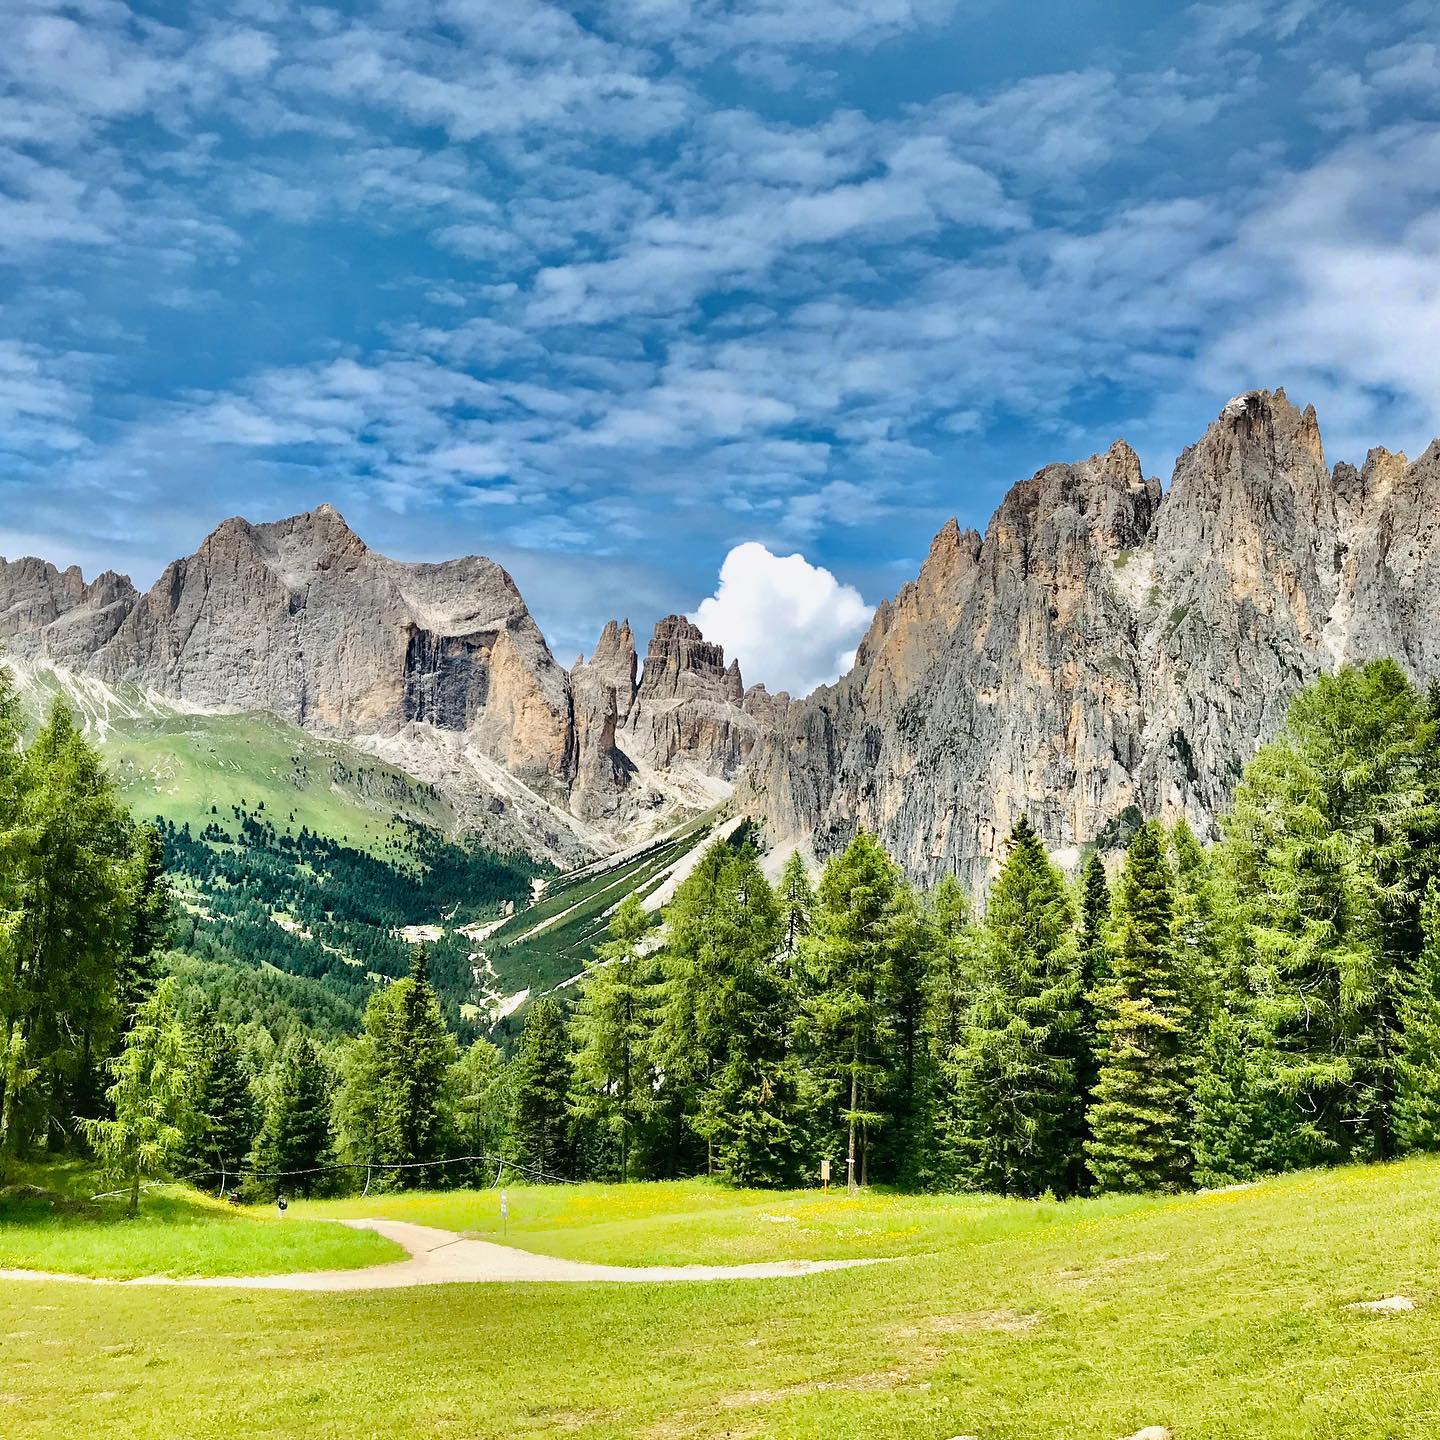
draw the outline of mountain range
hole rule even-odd
[[[1440,675],[1440,442],[1415,461],[1375,448],[1362,467],[1327,465],[1314,409],[1295,407],[1282,391],[1238,395],[1180,460],[1164,489],[1123,441],[1080,463],[1051,465],[1011,489],[982,535],[950,523],[936,536],[919,576],[879,608],[848,675],[800,700],[744,684],[738,665],[681,615],[657,623],[642,666],[628,621],[607,623],[591,656],[566,669],[555,660],[509,574],[484,557],[406,565],[372,552],[329,505],[270,525],[229,519],[144,593],[113,572],[92,580],[33,558],[0,563],[0,638],[16,663],[131,692],[185,712],[264,713],[370,754],[444,792],[465,828],[565,866],[629,846],[730,796],[780,850],[800,844],[823,857],[861,825],[877,831],[915,880],[931,882],[947,871],[981,880],[1023,812],[1059,854],[1105,837],[1134,812],[1185,818],[1208,835],[1247,757],[1277,730],[1295,690],[1338,664],[1388,653],[1421,680]]]

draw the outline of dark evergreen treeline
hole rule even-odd
[[[1033,1196],[1223,1185],[1297,1167],[1390,1157],[1440,1144],[1440,686],[1420,695],[1391,661],[1325,677],[1296,698],[1284,733],[1249,763],[1217,844],[1202,846],[1186,825],[1138,821],[1118,865],[1091,854],[1076,884],[1068,884],[1025,819],[1018,820],[979,919],[953,879],[917,896],[873,837],[861,833],[826,866],[813,895],[797,860],[772,889],[753,851],[714,846],[675,896],[659,948],[636,905],[626,904],[581,985],[564,1041],[551,1006],[529,1012],[518,1088],[550,1097],[539,1120],[516,1126],[511,1145],[577,1175],[664,1176],[706,1168],[743,1183],[790,1184],[831,1160],[836,1178]],[[552,1134],[561,1092],[570,1127]]]
[[[156,854],[120,822],[100,870],[117,878],[107,964],[116,984],[92,1056],[120,1033],[121,993],[131,984],[127,1040],[109,1065],[108,1105],[90,1105],[85,1138],[136,1186],[142,1174],[207,1172],[217,1186],[244,1169],[248,1189],[488,1182],[503,1162],[548,1179],[666,1177],[708,1172],[747,1185],[814,1183],[827,1160],[835,1181],[1032,1195],[1212,1187],[1282,1170],[1440,1149],[1440,687],[1422,696],[1389,661],[1323,678],[1295,700],[1285,732],[1249,763],[1217,842],[1203,846],[1185,825],[1138,820],[1122,856],[1092,854],[1071,882],[1022,817],[979,913],[953,877],[919,895],[872,835],[857,834],[812,886],[797,856],[773,885],[750,844],[710,846],[659,918],[626,899],[578,984],[532,1002],[510,1058],[483,1039],[458,1044],[422,949],[410,952],[404,977],[368,990],[359,1035],[311,1032],[273,984],[310,983],[261,971],[227,990],[205,958],[173,957],[158,988],[127,979],[163,929]],[[21,1089],[36,1137],[45,1103],[83,1114],[74,1056]],[[310,926],[334,922],[322,899],[286,895],[287,912]],[[9,770],[41,764],[38,744]]]
[[[523,856],[507,856],[450,842],[422,826],[408,825],[404,860],[388,861],[303,828],[296,834],[280,831],[264,816],[235,809],[224,823],[214,818],[197,839],[187,826],[157,820],[164,841],[165,863],[189,902],[177,911],[174,944],[182,952],[217,963],[277,971],[317,983],[293,989],[290,998],[300,1018],[323,1034],[335,1030],[327,992],[342,1002],[352,1032],[378,976],[391,980],[407,974],[409,945],[396,932],[444,916],[452,928],[497,912],[502,902],[523,900],[539,867]],[[476,1033],[460,1008],[474,992],[470,942],[449,929],[430,949],[429,967],[449,1025],[468,1039]]]

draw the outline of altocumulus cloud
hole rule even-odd
[[[812,564],[801,554],[775,555],[762,543],[751,541],[733,547],[722,564],[716,593],[702,601],[691,617],[709,640],[723,644],[728,655],[739,659],[745,679],[799,696],[838,678],[853,662],[855,649],[874,611],[854,587],[840,582],[829,570]]]

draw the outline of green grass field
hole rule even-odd
[[[730,1259],[860,1251],[901,1256],[894,1264],[795,1279],[663,1286],[456,1286],[349,1296],[0,1284],[0,1432],[9,1437],[466,1437],[712,1437],[1114,1440],[1147,1425],[1169,1425],[1177,1440],[1281,1440],[1426,1436],[1440,1424],[1440,1161],[1301,1175],[1222,1195],[1047,1205],[959,1199],[734,1194],[705,1184],[511,1191],[512,1244],[593,1259]],[[494,1194],[390,1197],[303,1207],[316,1215],[361,1208],[484,1232],[495,1221]],[[1347,1310],[1350,1303],[1399,1293],[1416,1301],[1413,1313],[1379,1316]]]
[[[136,1218],[127,1218],[123,1198],[90,1199],[98,1183],[88,1169],[49,1167],[15,1178],[0,1191],[0,1269],[36,1269],[111,1278],[163,1275],[179,1277],[285,1273],[299,1269],[351,1269],[403,1258],[403,1250],[376,1234],[260,1209],[240,1208],[177,1186],[148,1191]]]

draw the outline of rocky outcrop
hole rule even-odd
[[[580,658],[570,671],[575,731],[576,772],[571,794],[572,809],[584,820],[601,823],[617,820],[626,809],[637,768],[617,745],[617,728],[628,715],[635,695],[637,659],[628,620],[619,625],[613,620],[606,625],[591,661]]]
[[[657,628],[642,681],[629,622],[608,624],[592,657],[567,674],[555,661],[508,573],[486,558],[469,557],[437,564],[404,564],[371,551],[331,506],[269,524],[229,519],[142,596],[122,577],[107,574],[87,585],[77,568],[62,572],[39,560],[0,561],[0,639],[12,650],[201,709],[268,712],[312,730],[350,740],[454,792],[460,813],[482,814],[489,834],[501,817],[526,848],[566,860],[614,840],[640,838],[678,811],[715,803],[776,705],[758,689],[746,697],[738,671],[685,620],[671,616]]]
[[[669,615],[656,624],[640,680],[622,730],[621,743],[629,754],[651,769],[663,771],[681,762],[715,779],[730,780],[750,754],[761,734],[772,724],[780,697],[767,697],[759,686],[748,698],[737,660],[726,666],[723,647],[706,641],[697,626],[680,615]]]
[[[88,658],[112,637],[134,604],[138,593],[127,578],[108,571],[87,584],[78,566],[62,571],[44,561],[27,557],[9,563],[0,557],[0,641],[19,654],[67,663]]]
[[[1281,392],[1238,396],[1179,462],[1166,495],[1123,442],[1079,465],[1052,465],[1009,492],[982,539],[951,524],[940,532],[917,581],[877,611],[851,674],[800,703],[757,748],[739,784],[739,802],[778,840],[809,836],[823,855],[861,826],[877,830],[914,877],[931,883],[947,870],[983,882],[1016,818],[1025,813],[1057,850],[1097,838],[1108,822],[1131,805],[1211,831],[1244,762],[1280,726],[1291,695],[1320,672],[1348,661],[1392,653],[1420,678],[1440,670],[1440,446],[1416,462],[1375,450],[1362,470],[1326,466],[1314,410],[1298,411]]]
[[[569,785],[574,762],[568,685],[507,572],[487,559],[470,557],[440,564],[403,564],[372,552],[331,506],[268,525],[230,519],[212,533],[193,556],[174,562],[88,661],[88,668],[111,682],[132,682],[198,706],[241,711],[269,711],[304,727],[341,736],[392,734],[413,721],[467,733],[482,751],[516,773]]]

